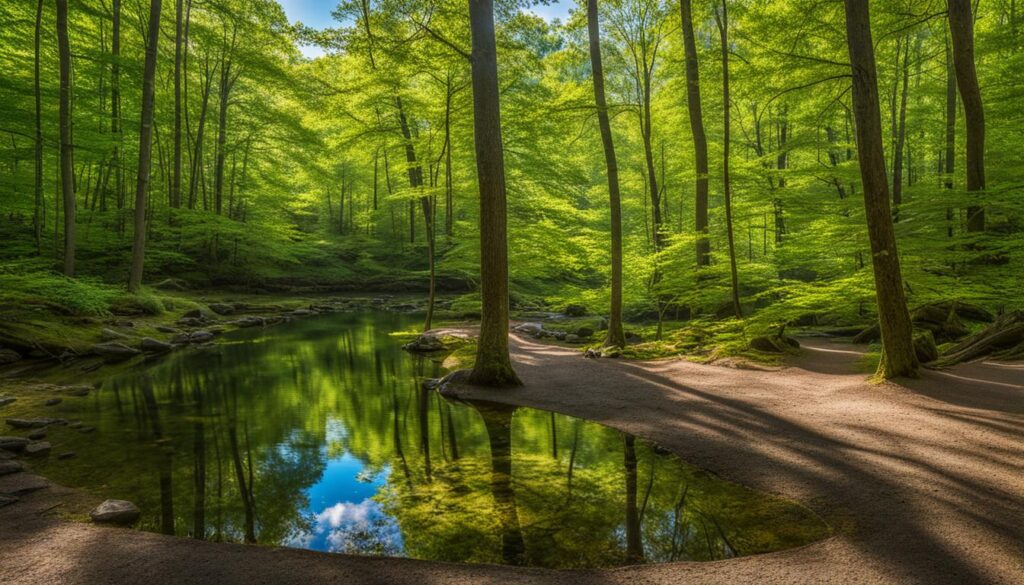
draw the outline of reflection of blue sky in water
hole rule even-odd
[[[311,519],[311,528],[309,532],[295,535],[287,542],[288,546],[331,552],[398,555],[403,551],[404,545],[400,529],[394,519],[384,513],[380,504],[371,498],[386,485],[390,472],[389,468],[376,472],[366,468],[363,462],[346,451],[328,459],[322,477],[305,492],[309,503],[305,515]],[[338,421],[332,420],[327,423],[327,445],[323,449],[325,457],[329,457],[330,446],[342,447],[346,433],[344,428]]]

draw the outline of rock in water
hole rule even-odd
[[[118,342],[110,342],[106,343],[95,344],[91,348],[91,352],[104,358],[110,360],[119,360],[128,359],[139,354],[139,350],[133,348]]]
[[[109,499],[100,504],[100,505],[90,512],[90,517],[94,522],[127,525],[135,522],[140,517],[141,512],[137,506],[130,502],[122,500]]]
[[[444,350],[445,346],[437,336],[430,334],[422,334],[411,342],[402,346],[406,351],[417,352],[431,352]]]
[[[200,330],[194,332],[189,335],[189,342],[194,343],[204,343],[210,341],[214,338],[213,332]]]
[[[140,350],[146,353],[161,353],[169,351],[174,347],[170,344],[150,337],[145,337],[140,342]]]

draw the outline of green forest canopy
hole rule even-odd
[[[473,296],[479,265],[478,193],[474,154],[468,3],[445,0],[351,0],[337,5],[334,28],[316,30],[290,23],[274,0],[167,0],[163,4],[156,60],[153,162],[148,194],[145,283],[176,277],[198,287],[369,286],[426,290],[428,262],[423,209],[432,209],[439,287]],[[874,312],[874,287],[851,109],[851,76],[842,2],[729,0],[731,199],[740,298],[751,329],[766,331],[811,313],[837,322],[867,321]],[[956,297],[996,309],[1019,308],[1024,297],[1024,34],[1016,0],[983,0],[975,12],[974,55],[986,118],[984,193],[966,190],[963,111],[949,84],[955,83],[945,0],[877,0],[871,6],[886,162],[905,286],[911,305]],[[722,173],[723,119],[720,2],[693,1],[692,8],[704,119],[709,145],[709,266],[697,268],[694,204],[696,176],[679,3],[654,0],[608,0],[599,2],[605,81],[622,191],[625,308],[628,317],[731,313]],[[496,13],[504,150],[508,189],[512,306],[531,307],[579,302],[594,308],[608,306],[608,189],[588,56],[585,6],[574,8],[565,22],[545,20],[528,12],[524,2],[498,2]],[[131,252],[149,1],[145,0],[69,0],[67,10],[78,277],[119,285],[127,281]],[[65,207],[60,186],[59,61],[54,1],[7,0],[0,5],[0,135],[1,279],[8,289],[58,272],[63,262]],[[36,196],[35,137],[38,118],[42,141],[42,191]],[[301,56],[299,45],[319,44],[327,53],[313,60]],[[984,208],[983,230],[969,226],[968,207]],[[39,118],[34,79],[38,9]],[[120,15],[119,56],[114,55],[114,14]]]

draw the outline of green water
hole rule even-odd
[[[66,485],[83,488],[99,497],[133,500],[143,511],[140,529],[216,541],[252,542],[337,552],[390,555],[445,561],[500,563],[550,567],[593,567],[678,560],[712,560],[784,549],[824,538],[829,529],[805,508],[723,481],[640,440],[595,423],[533,409],[450,402],[420,387],[421,379],[443,374],[437,363],[405,354],[389,332],[414,326],[420,319],[390,313],[336,314],[232,334],[215,347],[173,353],[154,365],[136,367],[108,380],[86,398],[69,398],[44,412],[97,427],[86,435],[71,427],[48,428],[54,454],[74,449],[77,458],[36,462],[36,470]]]

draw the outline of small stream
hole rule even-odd
[[[796,547],[828,536],[828,526],[804,507],[721,480],[641,440],[595,423],[539,410],[488,404],[453,403],[421,387],[421,379],[444,374],[436,362],[404,352],[390,332],[415,326],[421,319],[382,312],[332,314],[267,328],[230,332],[218,345],[172,353],[154,365],[133,367],[108,379],[86,398],[70,398],[41,412],[96,427],[93,433],[58,425],[46,429],[55,452],[75,450],[77,457],[60,461],[55,455],[32,463],[40,474],[99,497],[131,500],[142,509],[140,529],[214,541],[249,542],[345,553],[400,556],[441,561],[495,563],[561,568],[594,567],[679,560],[713,560]]]

